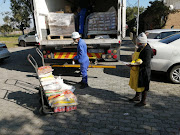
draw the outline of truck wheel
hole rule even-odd
[[[169,80],[173,83],[180,84],[180,65],[176,65],[178,66],[174,66],[170,71],[168,74]]]
[[[21,40],[19,44],[20,46],[25,47],[26,47],[26,42],[22,40]]]

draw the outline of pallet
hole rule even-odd
[[[48,35],[47,38],[49,40],[72,40],[72,38],[70,38],[71,36],[57,35]]]

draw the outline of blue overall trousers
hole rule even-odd
[[[82,83],[88,84],[88,79],[87,81],[88,76],[87,75],[87,71],[89,64],[89,58],[87,54],[87,46],[84,40],[82,39],[80,39],[78,43],[77,50],[77,56],[74,57],[75,60],[79,60],[78,61],[80,64],[80,69],[82,76]]]

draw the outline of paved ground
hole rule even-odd
[[[150,90],[148,94],[147,106],[139,108],[134,107],[134,103],[129,103],[127,100],[133,96],[135,92],[129,88],[128,84],[129,78],[129,68],[123,65],[119,62],[117,63],[117,69],[89,69],[88,71],[90,87],[81,91],[78,85],[75,84],[81,80],[77,73],[70,73],[70,70],[56,69],[54,73],[56,76],[61,75],[64,80],[68,83],[74,85],[76,89],[75,93],[78,97],[79,103],[77,111],[56,114],[43,116],[39,115],[38,109],[40,108],[38,92],[37,88],[39,84],[32,66],[27,62],[27,54],[31,53],[37,60],[40,60],[33,47],[19,48],[9,49],[12,53],[11,58],[0,65],[0,71],[1,75],[0,84],[0,135],[6,134],[39,135],[43,134],[52,135],[56,134],[59,135],[134,135],[143,135],[180,135],[180,85],[168,83],[164,75],[158,74],[154,74],[152,78]],[[128,61],[130,60],[130,56],[134,48],[128,38],[123,43],[121,51],[121,60]],[[115,63],[109,62],[107,64],[113,64]]]

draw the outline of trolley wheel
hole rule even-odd
[[[51,107],[50,109],[48,106],[43,106],[41,106],[39,110],[39,113],[42,115],[53,114],[54,113]],[[43,108],[43,107],[44,107],[44,111]]]
[[[39,110],[40,115],[46,115],[43,110],[43,109],[42,105]]]

